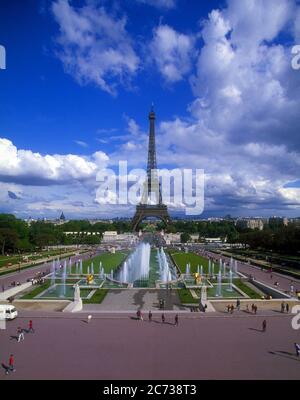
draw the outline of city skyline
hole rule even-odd
[[[83,1],[25,1],[16,6],[5,0],[1,6],[0,25],[0,44],[6,48],[6,69],[0,72],[0,210],[24,218],[56,218],[62,210],[70,218],[132,217],[134,206],[99,205],[95,202],[96,174],[101,167],[116,168],[119,160],[127,160],[131,169],[145,167],[147,159],[148,131],[147,116],[153,101],[157,118],[157,159],[160,168],[200,168],[205,170],[205,211],[199,218],[223,216],[272,216],[299,217],[300,195],[300,144],[299,139],[300,71],[292,69],[292,47],[300,42],[300,4],[297,0],[249,1],[241,7],[238,0],[214,1],[199,5],[197,1],[169,0]],[[170,209],[171,215],[180,215],[182,209]]]

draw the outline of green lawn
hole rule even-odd
[[[197,272],[197,267],[199,264],[200,268],[202,264],[204,273],[208,273],[208,259],[198,255],[194,253],[185,253],[181,252],[179,253],[172,253],[172,256],[175,262],[183,274],[184,273],[186,272],[186,266],[189,262],[191,266],[191,273],[193,273]],[[215,272],[219,271],[215,268]]]
[[[104,272],[106,273],[110,273],[112,268],[113,270],[117,269],[120,264],[125,260],[128,255],[128,252],[123,251],[125,252],[108,253],[104,253],[95,257],[94,258],[83,261],[83,274],[87,273],[87,267],[91,265],[92,261],[94,265],[94,273],[97,274],[99,273],[100,260],[102,263],[102,267],[104,268]],[[73,273],[75,273],[75,266],[73,266],[73,270],[72,268]]]
[[[85,304],[100,304],[103,300],[107,294],[108,293],[108,289],[97,289],[97,290],[92,297],[88,299],[84,299],[83,302]]]
[[[190,290],[186,289],[180,289],[176,292],[178,292],[179,297],[182,304],[199,304],[199,299],[194,299],[191,294]]]
[[[21,299],[32,299],[34,298],[41,293],[50,287],[51,283],[50,279],[49,281],[48,279],[44,284],[40,285],[34,286],[33,285],[34,289],[22,296]]]
[[[234,286],[235,285],[247,295],[252,299],[256,299],[260,298],[260,295],[253,289],[249,287],[246,283],[239,279],[237,279],[233,281]]]

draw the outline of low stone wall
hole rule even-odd
[[[258,311],[264,310],[280,312],[281,310],[281,303],[284,301],[285,304],[289,304],[290,310],[291,312],[292,307],[296,305],[300,305],[300,301],[293,299],[286,300],[286,299],[259,300],[247,299],[240,299],[241,306],[241,310],[247,310],[247,304],[251,312],[251,305],[254,304],[258,307]],[[228,304],[232,304],[236,307],[236,300],[211,300],[211,304],[212,304],[216,311],[225,312]]]
[[[23,310],[44,311],[61,311],[67,307],[71,302],[67,300],[15,300],[13,303],[17,310]]]

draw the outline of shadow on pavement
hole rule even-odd
[[[286,358],[296,361],[300,362],[300,359],[294,354],[289,352],[281,351],[269,351],[269,354],[275,355]]]

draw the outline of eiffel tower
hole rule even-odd
[[[149,116],[150,125],[149,130],[148,160],[147,165],[147,178],[144,185],[144,190],[142,195],[142,199],[140,204],[136,206],[136,211],[132,221],[133,230],[136,231],[141,221],[148,217],[155,217],[161,219],[166,224],[170,223],[171,221],[168,211],[167,206],[162,203],[161,187],[159,181],[157,170],[155,135],[155,114],[152,106]],[[153,194],[155,194],[155,202],[153,205]]]

